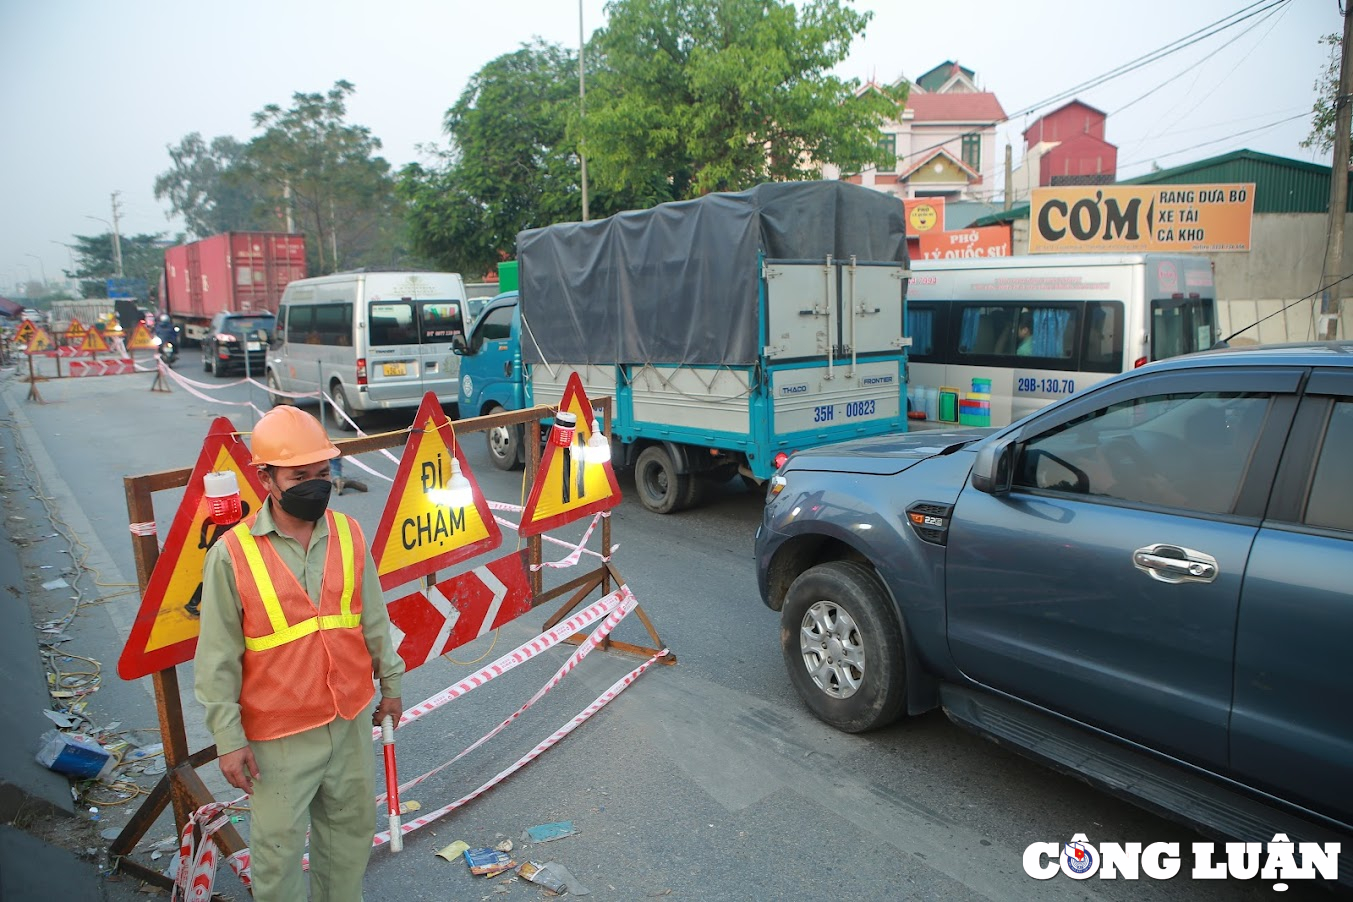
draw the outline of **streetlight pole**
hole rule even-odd
[[[579,152],[581,177],[582,221],[589,222],[588,182],[585,149],[585,91],[584,62],[585,50],[583,16],[583,0],[579,0],[578,5],[579,27],[579,83],[580,107]]]
[[[104,223],[109,229],[112,236],[113,263],[115,271],[114,275],[118,278],[123,277],[122,257],[120,245],[120,238],[116,222],[111,222],[102,218],[87,214],[83,217]],[[116,205],[113,210],[116,216]]]
[[[46,291],[47,283],[47,278],[45,272],[45,263],[39,256],[31,253],[26,253],[26,256],[30,257],[38,261],[39,265],[44,292]]]

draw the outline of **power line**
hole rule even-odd
[[[1197,61],[1190,63],[1190,69],[1196,69],[1213,57],[1232,46],[1242,38],[1269,19],[1278,14],[1277,8],[1271,8],[1265,17],[1255,22],[1233,39],[1231,43],[1224,43]],[[1170,84],[1185,72],[1180,72],[1169,77],[1147,91],[1107,115],[1117,115]],[[1242,57],[1241,63],[1248,57],[1253,48]]]
[[[1099,85],[1166,57],[1235,26],[1252,17],[1289,2],[1291,0],[1274,0],[1263,6],[1269,0],[1260,0],[1159,48],[1086,81],[1007,116],[1007,118],[1016,118]]]
[[[1009,121],[1093,87],[1098,86],[1218,34],[1254,16],[1290,2],[1290,0],[1258,0],[1258,1],[1127,63],[1121,65],[1074,87],[1067,89],[1039,102],[1010,114],[1006,114],[1004,119],[980,124],[977,129],[992,127],[1004,121]],[[945,146],[968,135],[981,135],[980,131],[972,130],[963,134],[952,137],[899,158],[898,164],[903,166],[911,160],[922,155]]]
[[[1233,133],[1224,137],[1204,142],[1166,153],[1154,155],[1150,158],[1119,165],[1120,170],[1136,165],[1176,155],[1245,135],[1266,130],[1297,119],[1303,118],[1306,114],[1302,113],[1250,129]]]

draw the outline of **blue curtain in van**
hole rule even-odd
[[[906,319],[906,334],[913,339],[910,351],[910,355],[927,356],[934,353],[934,311],[926,309],[907,310]]]
[[[968,307],[963,309],[962,314],[959,345],[959,352],[964,353],[973,353],[977,338],[982,312],[982,308]]]
[[[1033,356],[1061,358],[1070,356],[1070,345],[1068,332],[1072,321],[1072,310],[1052,308],[1033,309]]]

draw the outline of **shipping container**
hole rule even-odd
[[[276,232],[229,232],[166,249],[162,304],[189,341],[199,341],[205,336],[213,315],[223,311],[251,313],[276,312],[283,291],[290,282],[307,276],[304,235]]]

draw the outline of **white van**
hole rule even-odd
[[[270,389],[294,392],[325,391],[346,416],[357,421],[365,411],[417,407],[426,391],[433,391],[445,403],[455,404],[458,397],[459,358],[452,352],[452,337],[465,334],[466,291],[460,274],[432,272],[364,272],[360,271],[292,281],[286,288],[279,306],[274,343],[267,358],[266,377]],[[269,397],[274,406],[287,400],[275,393]],[[344,417],[339,416],[339,428],[353,429]]]
[[[1154,254],[1069,254],[995,258],[914,261],[907,294],[908,385],[911,425],[1003,426],[1073,392],[1151,361],[1207,349],[1217,341],[1216,297],[1211,263],[1205,256]]]

